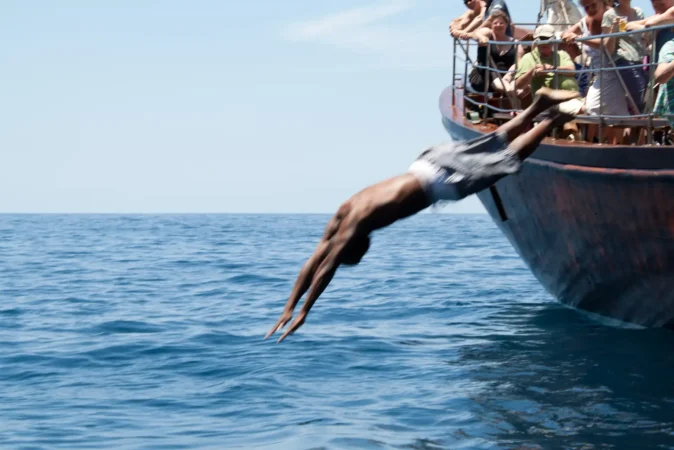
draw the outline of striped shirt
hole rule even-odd
[[[674,113],[674,78],[672,78],[663,85],[660,86],[658,95],[654,109],[654,112],[659,115],[672,114]],[[674,59],[674,40],[670,40],[663,43],[658,55],[658,63],[671,63]],[[670,124],[674,127],[674,117],[668,117]]]

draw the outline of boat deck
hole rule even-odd
[[[641,146],[627,145],[595,144],[579,141],[573,141],[549,137],[544,140],[542,144],[532,157],[532,162],[536,160],[559,164],[589,168],[657,171],[664,175],[663,171],[674,170],[674,146],[646,145]],[[463,91],[450,86],[443,91],[440,98],[440,107],[444,126],[452,137],[456,139],[471,139],[493,132],[498,128],[498,124],[487,121],[475,124],[465,117],[462,98]],[[638,121],[643,119],[634,119]]]

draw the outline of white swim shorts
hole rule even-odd
[[[520,168],[521,162],[518,156],[509,148],[505,133],[496,132],[465,142],[449,142],[432,147],[424,151],[410,167],[408,171],[420,181],[432,203],[444,200],[459,200],[489,187],[503,177],[517,172]]]

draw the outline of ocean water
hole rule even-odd
[[[0,448],[221,449],[617,449],[674,448],[674,333],[612,326],[557,304],[540,286],[487,216],[422,214],[374,234],[371,250],[359,267],[341,269],[314,308],[303,328],[280,345],[262,339],[279,315],[301,265],[311,253],[329,217],[325,215],[167,215],[156,216],[0,215]]]

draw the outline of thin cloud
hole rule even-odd
[[[347,32],[361,29],[379,21],[399,14],[414,7],[415,3],[410,1],[401,2],[401,1],[387,3],[354,8],[334,13],[327,16],[304,22],[295,23],[288,26],[285,33],[288,38],[299,41],[319,39],[329,37],[341,37]]]
[[[450,18],[437,17],[413,20],[409,20],[410,13],[416,6],[416,2],[398,0],[339,11],[329,15],[305,21],[290,23],[283,30],[283,35],[286,39],[296,42],[312,42],[325,44],[335,48],[368,55],[377,60],[368,61],[377,65],[402,67],[414,69],[445,68],[449,66],[447,51],[451,42],[446,28]]]

